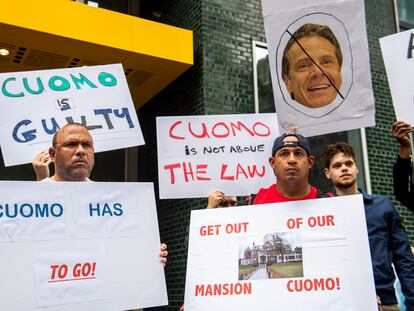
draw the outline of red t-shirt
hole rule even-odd
[[[317,198],[317,195],[318,191],[315,187],[311,186],[311,190],[309,194],[303,197],[299,198],[289,198],[282,195],[277,191],[277,187],[275,183],[268,188],[261,188],[257,194],[255,199],[253,203],[254,205],[259,204],[266,204],[271,203],[286,202],[302,200],[313,199]]]

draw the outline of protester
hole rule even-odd
[[[302,26],[293,33],[284,50],[282,64],[282,77],[287,90],[291,94],[291,99],[309,108],[317,108],[325,106],[334,101],[338,93],[342,83],[341,71],[342,61],[342,53],[337,39],[334,34],[328,26],[308,23]]]
[[[272,149],[272,154],[269,158],[269,163],[276,177],[276,183],[267,188],[261,188],[257,194],[249,197],[249,204],[262,204],[311,199],[332,196],[332,194],[326,193],[322,193],[316,188],[309,184],[308,178],[311,170],[315,162],[315,158],[312,154],[308,141],[304,136],[294,133],[285,133],[275,139]],[[213,203],[227,198],[221,190],[211,193],[208,199],[208,208],[223,207],[219,204]]]
[[[260,189],[258,193],[250,198],[248,204],[262,204],[282,202],[311,199],[332,196],[332,194],[326,193],[322,193],[316,188],[311,185],[308,180],[310,172],[316,160],[311,151],[308,141],[304,136],[294,133],[285,133],[275,139],[272,150],[272,154],[269,158],[269,163],[276,177],[276,183],[267,188]],[[213,199],[210,194],[209,202]],[[218,192],[224,196],[224,192]]]
[[[400,144],[400,148],[398,156],[393,168],[394,192],[396,198],[404,205],[414,212],[414,182],[413,178],[414,174],[412,165],[411,152],[411,132],[413,132],[413,128],[409,124],[402,121],[397,121],[393,124],[392,131],[393,135]]]
[[[304,136],[294,133],[285,133],[275,139],[272,149],[272,154],[269,158],[269,163],[273,170],[276,177],[276,184],[272,184],[269,188],[261,188],[257,194],[249,197],[248,204],[262,204],[304,200],[332,196],[330,193],[322,193],[316,188],[309,184],[308,180],[310,171],[314,164],[316,159],[312,154],[308,141]],[[207,208],[228,207],[230,202],[236,202],[235,197],[228,197],[221,191],[215,191],[209,195]],[[179,311],[184,311],[184,305],[182,305]]]
[[[49,155],[55,166],[55,174],[52,176],[42,180],[51,182],[58,181],[67,181],[90,182],[89,177],[94,165],[94,153],[93,140],[88,130],[84,125],[76,123],[71,123],[66,125],[56,132],[53,138],[52,147],[49,148]],[[160,246],[160,252],[161,262],[165,268],[167,260],[168,253],[166,244],[162,243]]]
[[[405,304],[408,310],[414,310],[414,257],[411,251],[407,235],[402,226],[399,214],[392,203],[387,197],[379,195],[370,195],[358,188],[356,180],[358,172],[358,168],[355,161],[356,157],[354,148],[346,143],[340,142],[335,144],[325,146],[322,156],[322,160],[324,164],[324,170],[326,177],[332,181],[338,196],[358,194],[361,193],[363,198],[371,255],[376,292],[380,299],[382,310],[386,311],[399,310],[393,285],[395,280],[395,275],[391,264],[394,264],[398,276],[402,285],[402,290],[406,298]]]
[[[90,181],[89,178],[94,165],[94,153],[93,140],[87,128],[80,124],[73,123],[65,126],[55,133],[53,138],[52,147],[49,148],[49,155],[55,167],[55,174],[49,178],[52,181]]]
[[[285,133],[277,138],[274,142],[272,150],[272,155],[269,159],[269,163],[273,170],[276,177],[276,184],[272,184],[268,189],[260,189],[255,198],[253,204],[260,204],[282,202],[310,199],[314,199],[318,197],[322,197],[321,193],[308,182],[310,171],[315,163],[316,158],[312,155],[308,141],[305,137],[299,134],[291,134]]]

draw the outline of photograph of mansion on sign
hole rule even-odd
[[[296,232],[282,232],[280,233],[269,233],[264,236],[262,244],[257,243],[251,239],[245,238],[240,241],[239,258],[239,280],[267,279],[286,278],[303,277],[302,247],[301,242],[300,233]]]

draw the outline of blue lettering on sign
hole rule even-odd
[[[62,205],[58,203],[54,203],[50,204],[46,203],[24,203],[20,204],[16,203],[12,204],[6,203],[0,203],[0,218],[20,218],[18,217],[27,218],[42,218],[55,217],[57,218],[62,216],[64,211]]]
[[[65,111],[71,109],[70,103],[69,102],[69,98],[63,98],[61,99],[57,99],[57,103],[61,111]]]
[[[41,120],[42,126],[45,132],[46,133],[50,135],[54,135],[60,128],[54,117],[53,117],[50,119],[52,128],[50,130],[48,127],[45,119],[43,119]]]
[[[23,139],[19,138],[17,134],[21,126],[26,126],[32,123],[32,121],[27,119],[26,119],[19,122],[18,123],[14,128],[13,131],[12,136],[15,141],[19,143],[22,143],[30,141],[36,138],[35,132],[36,134],[36,129],[29,130],[20,134],[23,136]]]
[[[25,119],[18,122],[13,128],[12,135],[13,140],[18,143],[26,143],[36,139],[38,132],[41,136],[42,132],[49,135],[53,135],[61,127],[54,116],[49,119],[41,119],[38,127],[29,119]],[[114,129],[113,119],[124,119],[128,125],[128,128],[133,128],[135,127],[128,109],[124,107],[120,109],[103,108],[99,109],[94,109],[94,114],[98,116],[102,115],[109,131]],[[86,116],[81,115],[79,120],[76,121],[86,126],[89,131],[103,128],[103,125],[97,124],[87,124]],[[75,122],[74,118],[70,116],[65,116],[66,123],[73,123]]]
[[[125,108],[117,109],[113,110],[109,108],[105,109],[95,109],[94,111],[95,115],[103,115],[103,116],[108,127],[108,129],[113,129],[114,127],[110,117],[110,114],[114,113],[115,117],[120,118],[120,119],[125,118],[128,124],[129,128],[134,128],[134,125],[130,116],[128,108],[124,107]]]
[[[129,112],[127,108],[122,108],[122,110],[121,112],[117,109],[114,110],[114,113],[116,117],[121,118],[125,117],[128,123],[129,127],[130,128],[134,128],[134,125],[130,116]]]
[[[123,214],[122,205],[119,203],[114,203],[112,207],[109,203],[100,203],[92,204],[94,203],[89,203],[89,213],[90,217],[96,216],[100,217],[109,216],[120,216]]]

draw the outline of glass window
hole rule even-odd
[[[413,28],[414,24],[414,1],[412,0],[398,0],[397,2],[398,16],[399,20],[402,25],[400,26],[407,26],[402,28],[406,29]],[[406,24],[411,24],[410,27]]]
[[[127,14],[129,13],[130,1],[132,0],[115,0],[117,1],[111,0],[95,0],[91,1],[85,0],[74,0],[74,1],[86,4],[94,7],[98,7],[118,12]]]
[[[254,42],[254,58],[255,88],[255,94],[256,112],[266,113],[269,112],[275,112],[274,100],[271,82],[270,67],[269,67],[267,47],[264,43]]]
[[[354,130],[311,137],[309,139],[313,151],[317,158],[317,164],[311,172],[310,183],[317,187],[322,191],[333,191],[332,185],[326,178],[323,172],[323,165],[320,160],[320,156],[322,152],[323,146],[340,141],[344,141],[350,144],[356,149],[357,155],[357,161],[359,168],[359,173],[357,182],[358,186],[370,192],[370,188],[367,171],[367,164],[364,160],[364,153],[363,130]],[[254,75],[255,101],[256,113],[262,113],[275,112],[275,107],[271,82],[270,69],[268,59],[267,44],[253,41],[253,58],[254,66],[253,71]]]

